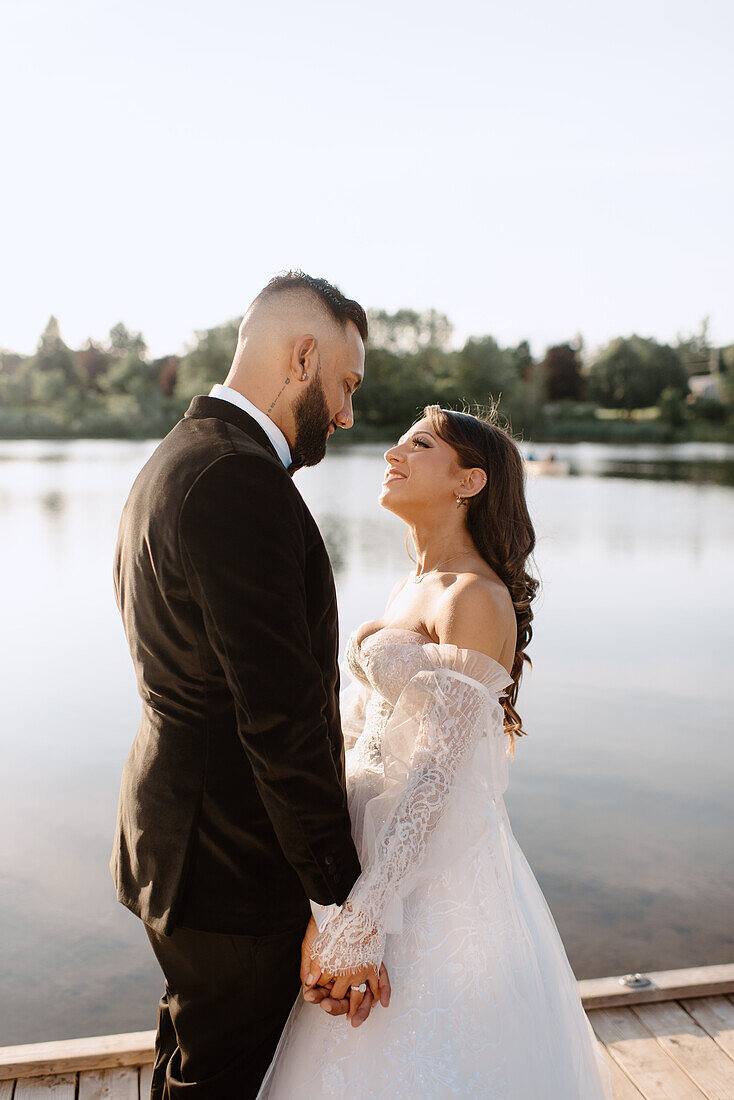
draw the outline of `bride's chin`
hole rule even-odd
[[[383,508],[391,512],[401,518],[401,511],[392,497],[387,486],[383,486],[378,497],[378,504]]]

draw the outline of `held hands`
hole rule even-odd
[[[379,1002],[384,1008],[389,1006],[391,992],[389,978],[385,965],[380,965],[379,975],[372,965],[336,977],[323,969],[318,956],[312,956],[313,944],[318,934],[318,929],[313,917],[309,922],[302,945],[300,977],[304,987],[304,999],[319,1006],[334,1016],[346,1014],[353,1026],[357,1027],[367,1019],[373,1004]],[[367,987],[364,993],[350,988],[364,983]]]

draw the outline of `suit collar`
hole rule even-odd
[[[201,419],[214,418],[222,420],[233,425],[241,430],[275,457],[279,465],[283,464],[266,432],[251,415],[236,405],[228,401],[207,396],[200,395],[193,398],[183,418]],[[288,473],[292,476],[296,469],[292,464],[288,469]]]

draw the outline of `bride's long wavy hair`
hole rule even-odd
[[[481,491],[469,499],[466,509],[467,528],[478,551],[507,587],[512,598],[517,624],[516,650],[511,672],[513,680],[502,702],[505,714],[504,723],[514,757],[515,738],[527,735],[515,706],[525,662],[532,668],[532,662],[526,651],[532,637],[532,606],[540,581],[528,571],[528,561],[535,547],[536,537],[525,499],[525,471],[522,456],[509,428],[501,424],[497,406],[495,402],[475,414],[442,408],[438,405],[426,406],[418,419],[428,418],[435,433],[455,450],[460,466],[467,469],[477,467],[486,470],[487,482]]]

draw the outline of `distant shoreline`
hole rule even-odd
[[[531,435],[517,430],[515,437],[527,443],[542,444],[587,442],[602,443],[639,444],[698,442],[734,443],[734,425],[692,422],[676,427],[654,420],[577,420],[559,421]],[[164,437],[166,430],[160,435],[151,432],[150,425],[143,424],[139,432],[129,432],[101,430],[97,432],[65,430],[55,425],[32,431],[0,431],[0,442],[23,441],[44,441],[105,440],[140,441]],[[349,432],[350,442],[392,442],[407,425],[376,425],[357,422]],[[348,444],[338,434],[330,446],[335,449]]]

